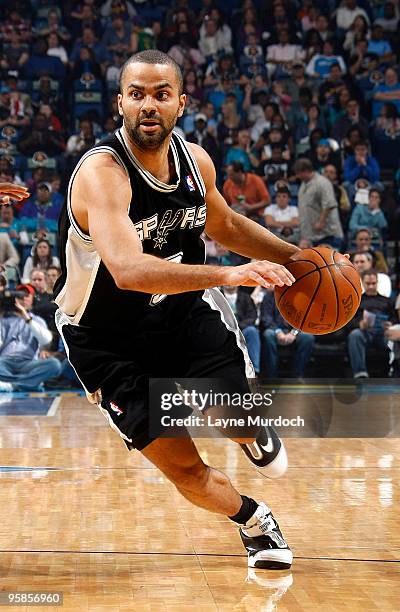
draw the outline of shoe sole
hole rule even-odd
[[[273,549],[269,550],[264,550],[248,556],[248,567],[260,569],[273,569],[277,570],[288,569],[291,567],[293,560],[293,555],[291,549]]]

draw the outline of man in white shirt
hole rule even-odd
[[[264,216],[266,227],[275,234],[289,242],[297,244],[299,239],[299,215],[297,206],[289,205],[290,195],[289,190],[285,187],[281,187],[277,190],[275,199],[276,203],[269,206],[264,209]]]
[[[294,61],[304,59],[305,53],[299,45],[289,43],[289,32],[286,30],[282,30],[279,34],[278,41],[279,39],[279,44],[270,45],[267,50],[267,54],[266,58],[268,72],[270,76],[279,68],[288,74]]]
[[[364,17],[369,24],[369,18],[365,10],[357,6],[357,0],[344,0],[343,4],[338,9],[336,13],[336,22],[337,28],[344,30],[349,30],[355,18],[360,15]]]

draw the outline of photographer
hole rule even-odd
[[[55,358],[40,359],[39,350],[49,344],[52,339],[52,335],[42,318],[30,313],[35,292],[33,287],[29,285],[19,285],[14,293],[4,289],[0,296],[0,391],[4,392],[37,390],[41,388],[42,383],[51,378],[59,376],[61,369],[61,363]]]

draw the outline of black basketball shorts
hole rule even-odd
[[[217,289],[205,290],[203,297],[198,297],[184,320],[174,329],[130,333],[125,329],[120,335],[114,330],[99,330],[69,323],[67,317],[59,310],[56,315],[57,326],[64,342],[69,360],[87,393],[89,401],[96,403],[109,422],[110,426],[120,434],[129,449],[143,449],[154,440],[149,431],[149,379],[156,378],[176,380],[180,378],[211,378],[229,381],[229,388],[238,393],[249,393],[248,378],[254,377],[254,371],[248,355],[245,343],[234,316],[223,294]]]

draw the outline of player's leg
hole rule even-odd
[[[205,464],[199,455],[191,438],[159,438],[142,449],[141,453],[150,461],[161,470],[183,496],[194,504],[207,510],[225,515],[240,526],[240,534],[249,556],[248,561],[249,566],[270,569],[285,569],[291,566],[292,554],[269,507],[265,503],[258,504],[255,500],[239,494],[225,474]]]

